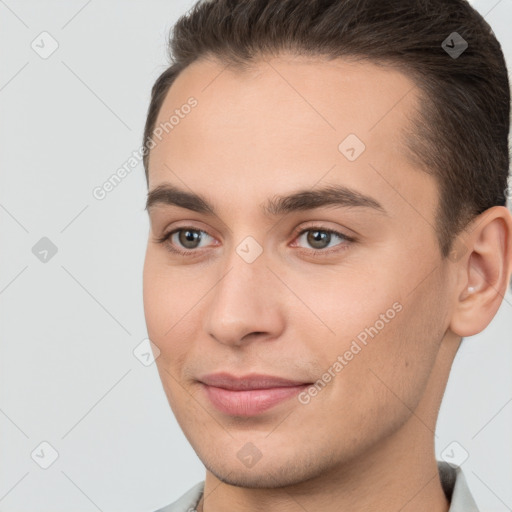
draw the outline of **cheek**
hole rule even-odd
[[[145,319],[150,338],[162,349],[160,345],[164,339],[168,339],[191,307],[188,303],[194,295],[189,283],[182,283],[174,271],[163,263],[160,256],[155,254],[152,250],[148,248],[143,271],[143,298]]]
[[[442,307],[439,301],[436,283],[429,283],[412,293],[402,294],[400,280],[391,278],[400,274],[389,271],[384,274],[367,275],[345,274],[346,280],[334,277],[331,281],[311,280],[296,282],[296,292],[306,298],[318,319],[311,316],[312,322],[297,310],[293,321],[310,333],[308,337],[310,357],[322,371],[336,374],[332,391],[342,403],[350,403],[351,397],[356,397],[360,407],[364,403],[366,407],[398,414],[408,413],[404,403],[413,408],[422,396],[444,332],[440,315]]]
[[[373,383],[374,403],[382,402],[378,407],[387,407],[389,411],[395,410],[396,414],[408,416],[410,410],[414,410],[427,390],[428,379],[434,365],[445,330],[443,323],[443,305],[439,299],[436,287],[427,285],[408,296],[402,297],[400,302],[402,309],[377,335],[368,342],[368,346],[362,352],[360,377],[364,376]],[[359,385],[363,383],[359,378]]]
[[[146,254],[143,273],[143,292],[144,312],[148,335],[152,342],[156,344],[160,351],[160,356],[155,360],[164,386],[176,393],[183,379],[182,368],[195,338],[200,324],[198,314],[200,310],[199,301],[206,291],[200,279],[195,281],[185,278],[179,271],[165,264],[160,254],[153,254],[149,249]]]
[[[162,295],[162,283],[158,278],[156,262],[149,245],[145,257],[143,271],[143,299],[144,311],[146,323],[151,340],[153,335],[156,334],[158,325],[161,323],[160,316],[160,312],[165,308],[156,297]]]
[[[379,334],[388,330],[388,326],[392,324],[400,315],[393,305],[400,301],[400,295],[386,276],[363,274],[355,269],[344,268],[339,271],[310,273],[306,275],[290,276],[289,282],[295,293],[303,302],[292,309],[290,301],[287,312],[296,315],[289,321],[293,324],[308,324],[312,329],[316,324],[316,329],[311,330],[311,334],[314,338],[315,330],[324,337],[335,352],[344,348],[345,343],[361,334],[364,338],[365,330],[370,329],[377,323]],[[380,319],[380,315],[385,315],[384,321]]]

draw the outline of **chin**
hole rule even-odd
[[[282,468],[272,471],[253,468],[242,469],[237,465],[230,468],[211,468],[207,466],[208,471],[212,473],[218,480],[226,484],[237,487],[259,489],[257,488],[267,489],[280,488],[292,485],[298,484],[308,479],[301,475],[296,474],[297,469]]]

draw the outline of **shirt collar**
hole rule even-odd
[[[451,502],[449,512],[480,512],[469,489],[463,472],[459,466],[455,467],[444,461],[438,461],[438,468],[443,489],[447,498]]]

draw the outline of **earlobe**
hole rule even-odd
[[[455,302],[450,327],[453,332],[462,337],[472,336],[482,331],[491,321],[497,312],[507,291],[512,270],[512,216],[507,208],[499,206],[488,209],[476,218],[465,232],[465,243],[469,249],[465,256],[455,263],[458,268],[457,288],[454,292],[455,296]]]

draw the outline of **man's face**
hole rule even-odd
[[[193,211],[191,202],[153,201],[148,209],[151,227],[144,269],[144,307],[149,336],[161,352],[156,362],[170,405],[187,438],[207,468],[223,481],[249,487],[273,487],[299,482],[339,468],[376,447],[414,419],[428,438],[434,434],[412,414],[428,390],[427,381],[450,321],[449,292],[452,280],[448,263],[442,263],[434,229],[438,190],[434,178],[412,166],[405,156],[400,136],[417,104],[417,90],[406,76],[388,68],[342,60],[327,62],[282,56],[243,72],[226,69],[219,63],[200,61],[185,69],[170,89],[155,126],[165,122],[179,109],[181,117],[150,153],[149,192],[166,185],[203,197],[215,212]],[[270,407],[257,409],[259,402],[280,392],[251,392],[220,391],[210,394],[200,379],[218,371],[240,376],[263,374],[306,383]],[[278,199],[304,191],[300,201]],[[193,109],[182,108],[192,96],[198,103]],[[326,193],[327,187],[345,187],[345,192]],[[209,396],[216,396],[226,406],[219,408]],[[166,242],[156,241],[173,232]]]

